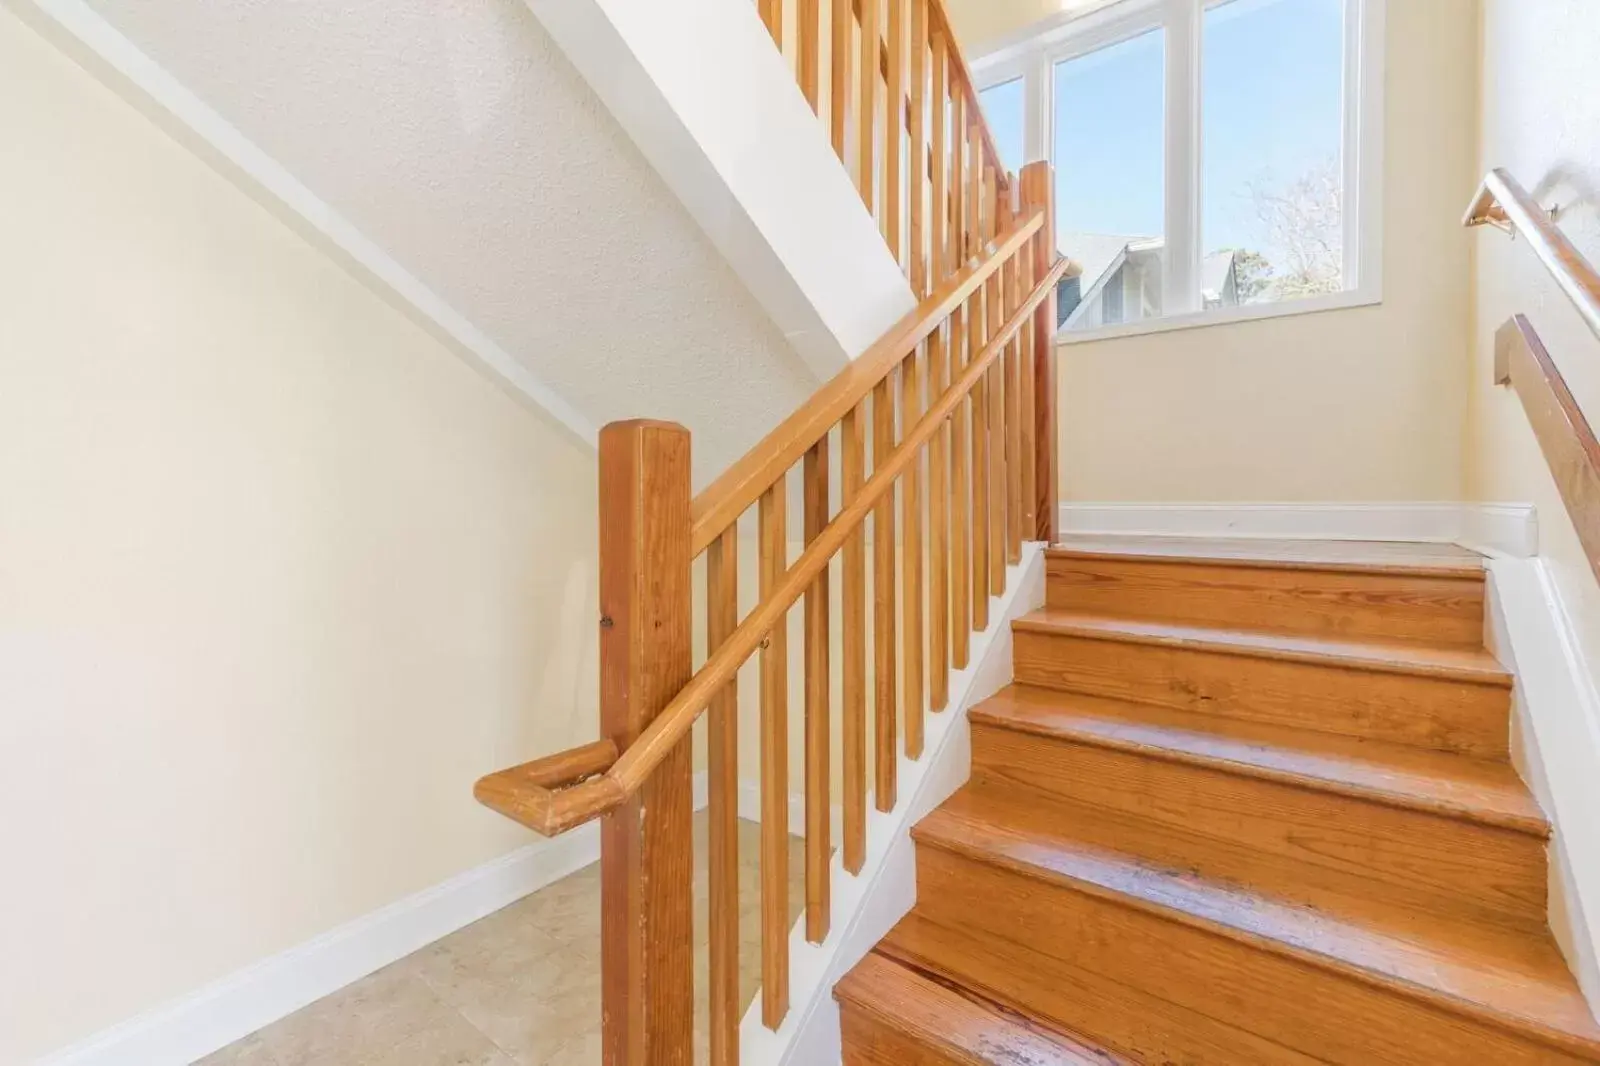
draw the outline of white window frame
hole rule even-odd
[[[969,63],[979,91],[1019,79],[1024,81],[1024,155],[1031,160],[1054,158],[1054,65],[1109,47],[1156,29],[1165,29],[1165,292],[1166,317],[1079,331],[1060,330],[1058,340],[1063,344],[1372,305],[1382,303],[1384,30],[1386,0],[1345,0],[1342,170],[1344,183],[1343,271],[1347,284],[1340,292],[1271,303],[1202,310],[1200,306],[1201,119],[1203,82],[1201,36],[1204,10],[1219,0],[1125,0],[1081,18],[1062,15],[1040,22],[1004,39]]]

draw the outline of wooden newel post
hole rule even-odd
[[[666,422],[632,421],[609,424],[601,431],[599,448],[600,706],[602,732],[624,752],[690,679],[690,437],[683,427]],[[603,1060],[606,1066],[688,1066],[692,1056],[691,747],[685,738],[630,801],[604,817],[602,828],[602,982]]]
[[[1052,545],[1058,539],[1059,487],[1057,468],[1058,438],[1056,428],[1057,389],[1056,378],[1056,354],[1057,296],[1053,291],[1040,305],[1036,313],[1034,333],[1034,411],[1035,483],[1030,490],[1035,494],[1036,538]],[[1045,224],[1034,240],[1034,278],[1044,277],[1058,258],[1054,198],[1055,183],[1053,169],[1046,160],[1026,164],[1021,173],[1021,192],[1025,212],[1029,213],[1041,207],[1045,210]]]

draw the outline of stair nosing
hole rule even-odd
[[[969,710],[970,722],[1054,741],[1112,750],[1239,776],[1254,778],[1315,793],[1329,793],[1406,811],[1446,818],[1549,840],[1551,833],[1549,821],[1543,817],[1526,817],[1444,800],[1429,800],[1412,793],[1229,758],[1224,756],[1083,730],[1063,729],[1010,717],[985,709],[986,699]]]
[[[967,987],[964,999],[994,1016],[998,1023],[1010,1030],[1022,1032],[1059,1046],[1068,1041],[1083,1046],[1088,1052],[1097,1050],[1037,1019],[1029,1019],[1025,1013],[1006,1005],[980,990]],[[849,973],[835,985],[834,998],[841,1002],[847,1001],[855,1008],[869,1013],[901,1034],[914,1038],[922,1035],[906,1024],[902,1017],[886,1011],[876,1003],[849,989]],[[957,995],[962,995],[950,988],[951,978],[937,976],[925,966],[883,951],[881,942],[868,952],[868,957],[876,956],[885,963],[905,971],[918,982],[935,985]],[[993,1066],[992,1061],[979,1058],[977,1054],[939,1034],[941,1051],[978,1066]],[[1114,1055],[1109,1049],[1099,1049],[1103,1057]],[[1108,1058],[1107,1062],[1120,1062],[1120,1059]]]
[[[1171,554],[1109,549],[1082,549],[1070,547],[1052,547],[1047,550],[1047,558],[1182,565],[1231,566],[1248,569],[1363,574],[1377,576],[1441,578],[1484,583],[1487,578],[1487,567],[1465,563],[1455,566],[1443,563],[1364,562],[1193,554]]]
[[[1403,995],[1476,1023],[1489,1024],[1515,1036],[1533,1040],[1561,1051],[1600,1057],[1600,1041],[1593,1041],[1537,1020],[1504,1012],[1495,1004],[1466,999],[1454,993],[1371,968],[1142,895],[1111,888],[1088,879],[944,836],[926,826],[940,817],[937,811],[913,828],[912,835],[918,845],[934,847],[978,863],[1000,867],[1024,877],[1094,897],[1115,905],[1141,911],[1164,921],[1172,921],[1308,965],[1340,977]],[[1120,857],[1137,866],[1127,855]]]
[[[1152,623],[1109,617],[1084,615],[1048,608],[1012,620],[1012,630],[1116,643],[1130,643],[1241,657],[1314,664],[1339,669],[1435,678],[1503,689],[1513,688],[1514,678],[1501,667],[1479,669],[1443,663],[1365,655],[1355,650],[1379,645],[1285,634],[1258,633],[1254,642],[1227,639],[1244,631],[1203,626],[1169,626],[1164,628],[1186,630],[1189,635],[1151,632]],[[1383,646],[1403,650],[1411,646],[1398,641]],[[1416,650],[1437,650],[1420,644]]]

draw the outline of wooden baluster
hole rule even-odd
[[[739,995],[738,802],[737,683],[735,679],[713,698],[708,708],[709,876],[709,952],[710,1058],[712,1066],[737,1066],[739,1058],[740,999]],[[737,628],[737,528],[731,525],[707,550],[706,578],[707,652],[712,654]]]
[[[1055,414],[1057,401],[1055,371],[1056,293],[1052,292],[1042,302],[1035,315],[1033,365],[1034,493],[1037,526],[1036,537],[1048,544],[1055,544],[1059,517]],[[1034,278],[1042,278],[1055,262],[1057,241],[1054,201],[1055,178],[1049,162],[1039,161],[1026,165],[1022,175],[1023,198],[1030,211],[1043,208],[1045,217],[1039,240],[1034,245]]]
[[[892,487],[873,509],[874,586],[874,779],[875,805],[879,811],[890,812],[896,803],[898,744],[896,673],[896,552],[894,494]],[[873,466],[878,469],[893,451],[895,435],[895,375],[891,371],[873,390]]]
[[[819,0],[799,0],[797,14],[797,53],[798,81],[803,94],[815,113],[820,114],[820,50],[819,46],[820,14]]]
[[[935,712],[947,707],[950,638],[949,553],[949,424],[947,419],[931,440],[928,449],[929,483],[929,581],[928,632],[929,704]],[[934,274],[942,281],[947,275],[947,195],[946,74],[943,36],[935,34],[930,41],[932,153],[931,196],[931,255]],[[929,339],[929,403],[943,395],[949,384],[950,337],[948,324],[942,325]]]
[[[690,678],[690,441],[681,425],[632,420],[606,425],[599,438],[600,711],[602,732],[624,752]],[[692,935],[691,745],[685,740],[666,757],[637,794],[603,818],[601,863],[602,1047],[607,1066],[688,1066],[692,1049]]]
[[[815,944],[826,939],[830,926],[831,794],[830,719],[829,572],[825,569],[804,596],[805,658],[805,865],[807,938]],[[822,532],[829,520],[829,439],[825,435],[808,451],[804,463],[804,536],[808,544]]]
[[[987,423],[989,434],[987,449],[989,464],[989,587],[991,595],[998,596],[1004,592],[1006,559],[1006,475],[1004,466],[1006,430],[1004,419],[1003,364],[1003,359],[992,362],[987,375],[986,395],[989,405]],[[984,233],[986,243],[993,240],[1001,231],[1004,206],[1001,201],[996,168],[991,164],[985,167],[984,185],[986,223]],[[988,285],[988,330],[991,337],[998,335],[1005,321],[1005,299],[1002,270],[991,275]]]
[[[879,7],[877,0],[864,0],[861,5],[859,43],[859,105],[857,119],[858,141],[858,186],[869,213],[876,221],[879,216],[876,188],[877,94],[880,50]]]
[[[905,6],[908,0],[887,0],[888,8],[887,30],[886,117],[884,152],[884,194],[883,231],[891,253],[903,266],[905,262],[902,205],[905,185],[902,173],[905,130]],[[865,0],[870,7],[877,0]]]
[[[909,242],[910,252],[910,277],[912,289],[919,299],[930,294],[929,274],[925,223],[928,170],[926,162],[928,156],[926,122],[927,101],[926,94],[928,75],[927,0],[906,0],[911,4],[910,75],[910,108],[908,158],[910,162]]]
[[[1033,393],[1033,381],[1035,316],[1030,315],[1024,322],[1020,332],[1021,340],[1018,351],[1019,403],[1016,417],[1019,435],[1019,471],[1018,486],[1020,514],[1020,537],[1029,542],[1037,537],[1037,509],[1035,499]],[[1034,243],[1044,238],[1041,232],[1017,253],[1020,297],[1026,297],[1033,289],[1036,282],[1034,271]],[[1024,218],[1032,213],[1024,210]]]
[[[760,754],[762,986],[763,1023],[774,1031],[781,1024],[788,1010],[788,884],[788,807],[787,620],[781,620],[767,636],[760,654]],[[772,595],[787,568],[786,519],[786,478],[764,492],[759,503],[759,596],[764,600]]]
[[[1004,423],[1006,435],[1005,453],[1007,502],[1006,507],[1006,561],[1011,564],[1020,563],[1023,525],[1020,401],[1021,383],[1020,370],[1023,330],[1019,329],[1007,347],[1003,368],[1005,399]],[[1019,267],[1029,250],[1025,246],[1006,261],[1004,286],[1007,293],[1004,316],[1008,320],[1019,309],[1029,290],[1022,289],[1022,277]],[[1007,230],[1014,228],[1020,217],[1013,207],[1016,184],[1015,176],[1008,176],[1006,199]]]
[[[830,107],[832,145],[841,163],[847,165],[847,115],[850,102],[852,33],[854,22],[851,0],[832,0],[830,64],[831,68]]]
[[[902,569],[902,670],[905,743],[906,754],[913,759],[920,759],[924,746],[923,620],[923,556],[921,450],[901,477],[902,535],[901,565]],[[923,410],[923,351],[918,345],[901,364],[901,427],[915,426]]]
[[[758,0],[759,9],[762,20],[780,51],[783,51],[784,36],[783,29],[783,0]]]
[[[951,662],[957,670],[968,666],[971,630],[970,575],[970,501],[968,475],[969,450],[968,443],[969,406],[965,401],[955,408],[950,421],[951,506],[950,515],[951,554],[949,579],[951,594],[950,634],[952,643]],[[952,152],[951,191],[952,211],[947,253],[948,273],[955,274],[964,260],[967,241],[965,98],[952,84]],[[967,364],[969,348],[969,299],[956,308],[951,315],[950,381],[954,381]]]
[[[989,620],[991,527],[990,503],[989,406],[988,374],[978,380],[971,393],[972,585],[972,626],[975,631],[987,630]],[[981,114],[974,109],[974,120],[968,129],[970,232],[974,253],[981,249],[988,234],[987,212],[989,205],[985,197],[985,165],[980,139]],[[970,332],[970,358],[975,359],[987,343],[993,329],[992,285],[984,285],[974,296],[975,320]]]
[[[864,522],[844,544],[841,576],[842,596],[842,716],[843,854],[845,869],[856,875],[863,869],[865,853],[867,794],[866,699],[866,551]],[[842,500],[846,506],[859,495],[863,482],[863,414],[860,404],[845,415],[840,425]]]

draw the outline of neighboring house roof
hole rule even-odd
[[[1229,278],[1234,269],[1237,256],[1237,250],[1225,250],[1210,254],[1203,259],[1201,267],[1201,284],[1202,296],[1208,300],[1219,300],[1227,287]]]
[[[1126,261],[1159,254],[1164,248],[1164,238],[1133,235],[1078,233],[1061,233],[1059,241],[1060,251],[1082,265],[1081,300],[1063,325],[1070,325],[1097,296],[1104,285]],[[1237,251],[1225,250],[1206,256],[1201,264],[1201,289],[1203,299],[1215,301],[1221,298],[1235,265]]]
[[[1150,239],[1143,236],[1087,233],[1061,233],[1058,241],[1061,252],[1082,266],[1082,289],[1086,296],[1119,264],[1131,244],[1144,242]]]
[[[1058,242],[1062,253],[1081,265],[1082,271],[1079,284],[1080,300],[1061,325],[1069,327],[1082,315],[1084,308],[1090,306],[1106,282],[1126,260],[1132,246],[1146,242],[1148,238],[1126,235],[1082,233],[1062,233]]]

